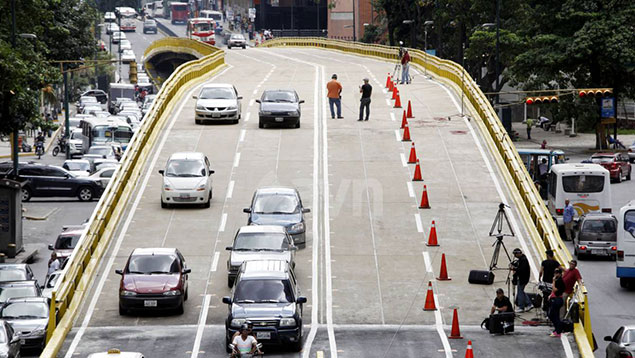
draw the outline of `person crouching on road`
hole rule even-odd
[[[327,83],[327,92],[328,90],[327,96],[329,100],[330,111],[331,113],[331,118],[333,119],[335,118],[334,105],[337,107],[337,118],[339,119],[343,118],[341,115],[341,99],[342,85],[337,80],[337,74],[332,74],[332,80]]]
[[[369,78],[363,78],[364,84],[360,88],[360,93],[362,93],[362,96],[360,100],[360,104],[359,117],[358,121],[363,121],[364,108],[366,109],[366,113],[365,120],[368,121],[370,113],[370,105],[371,101],[372,87],[369,83]]]
[[[499,288],[496,291],[496,297],[491,308],[490,314],[500,313],[513,312],[512,304],[508,297],[504,295],[503,289]]]
[[[552,337],[560,337],[562,332],[562,323],[560,317],[560,310],[563,305],[563,300],[562,296],[565,290],[565,286],[564,282],[562,278],[562,269],[558,268],[554,271],[553,285],[553,289],[551,294],[549,298],[550,306],[548,316],[554,326],[554,330],[551,334]]]
[[[513,278],[513,282],[517,287],[516,301],[518,308],[516,312],[520,313],[530,311],[533,307],[530,297],[525,293],[525,288],[529,281],[530,277],[530,266],[527,257],[523,254],[521,249],[515,247],[513,254],[517,260],[516,264],[511,264],[510,268],[514,273]]]

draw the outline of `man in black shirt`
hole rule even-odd
[[[359,117],[358,121],[362,121],[364,117],[363,115],[364,111],[364,108],[366,108],[366,115],[365,120],[368,121],[370,113],[370,105],[371,101],[372,87],[369,83],[369,78],[363,78],[364,84],[360,88],[360,93],[362,93],[362,96],[360,100],[360,106]]]
[[[521,249],[517,248],[513,250],[513,254],[516,259],[515,263],[510,267],[514,272],[513,282],[517,287],[516,301],[518,309],[517,312],[526,312],[532,309],[533,305],[530,299],[524,290],[530,279],[530,266],[527,257],[523,254]]]
[[[546,254],[547,258],[541,263],[541,267],[539,275],[539,280],[543,282],[551,284],[553,280],[553,274],[555,269],[561,266],[559,262],[554,258],[554,254],[552,250],[546,250]]]
[[[508,297],[505,296],[502,288],[498,288],[496,292],[496,297],[491,308],[490,314],[498,313],[513,312],[513,308],[511,302]]]

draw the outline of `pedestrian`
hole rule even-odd
[[[331,117],[333,119],[335,118],[334,105],[337,107],[337,118],[339,119],[343,118],[341,115],[341,99],[342,85],[337,80],[337,74],[332,74],[332,80],[327,83],[327,92],[328,90],[327,97],[328,95]]]
[[[360,104],[359,117],[358,121],[363,121],[364,107],[366,110],[366,115],[364,120],[368,121],[370,113],[370,105],[371,101],[372,87],[369,83],[368,77],[363,79],[364,84],[360,86],[360,92],[362,95],[360,100]]]
[[[527,137],[528,140],[531,140],[531,131],[534,124],[534,120],[530,118],[529,117],[526,121],[526,125]]]
[[[519,248],[514,248],[513,254],[516,260],[510,264],[510,269],[514,272],[513,277],[513,284],[517,285],[516,304],[518,313],[526,312],[532,309],[533,307],[531,300],[524,290],[530,279],[530,266],[527,258]]]
[[[503,289],[499,288],[496,291],[496,297],[491,308],[490,314],[500,313],[513,312],[512,304],[508,297],[504,295]]]
[[[566,237],[567,241],[571,241],[572,239],[573,221],[575,213],[575,211],[573,207],[570,203],[570,199],[565,199],[565,206],[563,212],[563,219]]]
[[[558,267],[554,272],[554,276],[552,284],[553,290],[549,297],[550,306],[548,316],[554,326],[554,330],[550,336],[553,337],[560,337],[562,332],[562,325],[560,317],[560,310],[563,305],[563,300],[562,296],[566,287],[562,278],[562,270]]]
[[[544,139],[541,144],[541,149],[546,149],[547,143],[546,139],[545,141]]]
[[[559,262],[554,258],[554,251],[550,249],[545,251],[546,255],[546,259],[542,261],[540,270],[539,275],[539,280],[545,283],[551,284],[553,280],[553,274],[555,270],[561,266]]]
[[[405,84],[404,83],[408,84],[410,83],[409,72],[409,66],[410,58],[409,53],[407,49],[404,49],[402,58],[401,59],[402,71],[402,75],[401,84]]]
[[[52,252],[50,258],[48,262],[48,267],[47,276],[60,269],[60,262],[55,252]]]
[[[583,283],[582,277],[577,267],[577,261],[572,259],[569,263],[569,268],[563,273],[562,277],[565,287],[563,297],[563,303],[566,303],[568,298],[573,292],[576,282],[582,285]],[[566,313],[566,307],[563,307],[560,314],[563,318]]]

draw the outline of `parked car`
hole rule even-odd
[[[229,120],[234,123],[238,123],[241,116],[241,103],[242,97],[238,95],[236,88],[230,84],[207,84],[202,87],[198,95],[193,97],[196,101],[195,114],[195,124],[202,124],[209,121]]]
[[[114,31],[112,34],[111,40],[113,44],[117,44],[120,41],[124,39],[127,39],[127,37],[124,32],[118,31]]]
[[[119,26],[115,23],[113,22],[106,24],[106,34],[112,35],[114,33],[120,30]]]
[[[4,282],[0,283],[0,303],[6,303],[10,298],[19,297],[41,297],[41,292],[40,287],[35,280],[30,280],[26,281],[20,281]]]
[[[184,301],[188,299],[188,274],[192,271],[185,265],[185,260],[177,248],[137,248],[131,254],[123,270],[114,271],[121,276],[119,292],[119,315],[125,315],[131,310],[175,310],[179,314],[184,313]]]
[[[635,163],[635,140],[632,145],[628,148],[627,154],[629,158],[630,163]]]
[[[304,214],[310,212],[310,208],[304,208],[298,191],[294,188],[278,187],[272,187],[268,188],[260,188],[254,193],[250,207],[242,210],[249,215],[247,225],[280,225],[284,226],[292,237],[295,244],[306,244],[306,230]]]
[[[136,57],[133,51],[131,50],[124,50],[122,53],[121,57],[121,61],[124,63],[129,63],[135,61],[136,61]]]
[[[233,33],[229,38],[227,42],[227,46],[229,50],[233,47],[242,47],[242,49],[245,49],[247,45],[247,42],[244,36],[241,34]]]
[[[20,353],[21,343],[20,338],[15,332],[13,328],[8,322],[4,320],[0,320],[0,353],[3,357],[12,358],[16,358],[20,357]]]
[[[265,90],[260,98],[255,101],[260,104],[259,115],[259,128],[263,128],[267,125],[271,124],[286,125],[293,125],[296,129],[300,127],[301,110],[300,106],[304,101],[300,100],[295,90],[291,89],[281,89],[277,90]]]
[[[143,24],[143,34],[151,32],[155,34],[157,34],[158,30],[156,21],[152,19],[146,19]]]
[[[597,153],[592,155],[591,159],[592,163],[598,164],[609,170],[611,179],[620,182],[624,179],[629,180],[631,179],[631,165],[628,158],[625,154],[619,153]]]
[[[114,12],[106,12],[104,15],[104,20],[105,22],[109,22],[111,23],[116,21],[116,16]]]
[[[265,225],[257,226],[252,225],[241,227],[236,234],[232,245],[225,248],[231,252],[227,261],[228,277],[228,286],[232,287],[234,281],[243,262],[250,260],[281,260],[289,262],[292,268],[295,267],[295,252],[297,249],[293,243],[293,240],[283,226],[275,225]]]
[[[44,349],[46,342],[46,338],[49,314],[49,299],[44,297],[17,297],[8,300],[0,310],[0,318],[7,321],[13,327],[21,342],[21,348],[29,349],[34,348],[40,350]]]
[[[130,41],[126,39],[119,41],[118,50],[119,52],[123,52],[126,50],[132,50],[132,46]]]
[[[35,277],[29,265],[27,264],[18,264],[2,263],[0,266],[0,282],[23,281],[31,280],[35,280]]]
[[[70,256],[78,243],[84,231],[83,227],[82,229],[72,230],[65,230],[60,233],[57,238],[54,244],[49,244],[48,249],[54,251],[59,259],[63,260]]]
[[[209,209],[213,195],[213,185],[211,165],[208,158],[203,153],[197,152],[178,152],[171,155],[164,170],[158,170],[163,177],[163,182],[161,196],[161,207],[166,209],[169,205],[176,204],[200,204]]]
[[[108,100],[108,96],[106,92],[102,90],[98,89],[92,89],[84,92],[81,96],[85,96],[92,97],[96,98],[98,102],[102,104],[106,104]]]
[[[89,160],[79,159],[69,159],[63,163],[62,167],[77,177],[86,177],[90,175],[91,167]]]
[[[635,356],[635,325],[629,325],[625,326],[621,326],[613,336],[605,336],[603,340],[609,342],[606,348],[606,358],[616,358],[631,357]]]
[[[57,270],[46,276],[45,282],[43,286],[42,287],[42,297],[46,298],[51,299],[52,295],[52,291],[57,281],[61,276],[63,270],[59,269],[61,270]]]
[[[608,256],[615,260],[617,251],[617,219],[612,215],[607,213],[591,212],[581,217],[578,224],[579,229],[573,240],[574,252],[579,260],[587,256]]]
[[[103,167],[91,175],[90,174],[89,178],[94,180],[105,189],[109,183],[116,170],[118,166],[105,166],[107,167]]]
[[[302,347],[302,307],[307,301],[306,297],[302,296],[295,275],[287,261],[263,260],[261,261],[245,261],[240,269],[230,296],[223,297],[223,303],[228,304],[229,312],[225,323],[226,331],[226,347],[230,344],[233,336],[240,328],[247,320],[253,324],[253,333],[259,342],[267,344],[275,344],[289,346],[295,351],[299,351]]]

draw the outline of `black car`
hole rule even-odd
[[[300,123],[301,111],[300,104],[304,103],[304,100],[300,100],[295,90],[289,89],[281,89],[277,90],[265,90],[260,98],[255,102],[260,103],[259,118],[259,128],[264,128],[267,124],[290,125],[300,129]]]
[[[35,280],[33,272],[28,264],[18,264],[2,263],[0,266],[0,282],[18,281]]]
[[[250,321],[253,325],[253,333],[259,343],[287,346],[296,351],[300,351],[302,347],[302,318],[303,304],[307,302],[306,297],[300,295],[300,290],[294,273],[287,261],[279,260],[258,260],[254,261],[245,261],[241,267],[232,290],[231,295],[223,298],[223,302],[229,305],[229,312],[226,322],[226,347],[228,347],[234,334],[239,330],[242,324]]]
[[[251,207],[243,209],[244,213],[249,213],[247,225],[280,225],[286,227],[287,231],[293,239],[295,244],[302,245],[306,243],[306,227],[304,218],[304,214],[310,212],[310,209],[304,208],[301,199],[297,190],[293,188],[277,187],[261,188],[255,192],[252,200]]]
[[[81,201],[90,201],[100,196],[104,189],[95,181],[91,179],[78,177],[60,167],[31,163],[19,163],[19,172],[20,180],[23,184],[22,191],[22,201],[28,201],[33,197],[76,197]],[[13,171],[11,162],[0,163],[0,177],[11,177]]]

